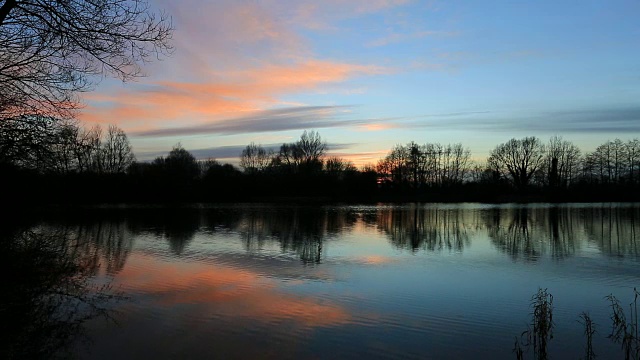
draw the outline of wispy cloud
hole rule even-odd
[[[333,127],[344,123],[340,121],[341,111],[351,106],[301,106],[275,109],[271,110],[257,111],[245,116],[223,119],[205,124],[193,126],[148,130],[131,133],[135,136],[164,136],[210,134],[230,134],[264,132],[291,130],[313,128]]]
[[[360,118],[354,116],[351,110],[355,106],[344,105],[340,106],[308,106],[290,107],[259,111],[255,111],[243,116],[221,119],[204,124],[137,131],[130,134],[135,137],[149,137],[182,136],[211,134],[228,135],[244,133],[253,133],[343,127],[357,127],[370,131],[375,131],[397,126],[391,124],[397,124],[403,121],[417,118],[421,116],[399,117]]]
[[[229,118],[231,114],[237,115],[280,105],[279,95],[316,89],[326,84],[334,84],[356,76],[385,74],[392,71],[384,67],[315,60],[308,60],[286,65],[267,64],[263,66],[207,75],[199,82],[162,81],[143,88],[129,89],[120,89],[112,93],[88,94],[87,98],[92,101],[82,115],[83,120],[100,123],[109,123],[117,120],[121,126],[133,131],[141,131],[156,128],[162,123],[209,122],[215,119]]]
[[[240,155],[247,145],[233,145],[194,149],[186,149],[197,159],[208,159],[212,158],[217,159],[223,159],[227,160],[232,159],[239,159]],[[138,160],[145,161],[154,159],[161,156],[168,156],[169,149],[165,151],[142,151],[136,153]],[[327,149],[332,155],[337,154],[341,151],[349,149],[356,145],[355,143],[327,143]],[[268,144],[259,144],[267,151],[277,152],[282,144],[283,143],[272,143]]]
[[[406,41],[422,39],[426,37],[435,36],[443,37],[444,36],[454,36],[458,34],[457,32],[426,30],[425,30],[406,33],[408,32],[393,32],[385,36],[371,41],[367,43],[367,46],[372,47],[376,47],[389,45],[395,43],[405,42]]]
[[[401,124],[409,128],[418,128],[427,127],[435,129],[500,132],[510,132],[559,133],[569,134],[574,133],[640,133],[640,107],[634,106],[627,106],[618,108],[598,108],[540,112],[526,115],[516,115],[503,112],[476,112],[444,114],[424,116],[426,120],[411,121]]]
[[[293,1],[271,0],[270,4],[275,7],[279,7],[282,12],[287,14],[290,23],[297,27],[302,27],[307,29],[324,31],[328,30],[333,31],[339,30],[335,23],[341,20],[357,17],[404,6],[413,2],[412,0],[325,0],[321,2],[314,0],[299,0]]]

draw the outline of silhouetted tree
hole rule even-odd
[[[409,156],[407,149],[401,145],[396,145],[385,158],[380,160],[377,165],[376,169],[379,174],[386,178],[386,180],[398,184],[408,182],[410,176],[410,172],[407,164]]]
[[[247,145],[245,149],[243,149],[240,158],[240,165],[246,173],[254,173],[263,171],[269,164],[271,162],[272,154],[261,146],[256,144],[252,142],[251,144]]]
[[[35,116],[20,116],[9,118],[0,122],[0,162],[9,163],[22,168],[41,171],[47,168],[47,164],[50,160],[52,156],[52,144],[55,140],[56,134],[62,125],[62,121],[53,117]]]
[[[105,138],[101,145],[99,156],[99,170],[106,173],[122,173],[135,161],[135,157],[128,139],[124,131],[114,125],[110,125]]]
[[[602,184],[618,184],[624,176],[627,169],[625,162],[627,157],[625,144],[618,138],[600,145],[593,152],[586,154],[585,167],[585,175],[595,182]]]
[[[156,158],[152,163],[152,165],[161,171],[157,176],[160,176],[164,178],[163,180],[169,182],[174,188],[173,190],[187,189],[200,175],[200,167],[194,156],[189,152],[183,148],[181,144],[177,144],[169,153],[166,158],[162,157]]]
[[[75,124],[67,123],[63,123],[57,130],[51,143],[51,152],[50,163],[48,169],[60,173],[68,173],[76,171],[78,166],[76,149],[78,144],[79,129]]]
[[[324,169],[327,174],[332,177],[337,178],[341,178],[347,173],[354,173],[358,170],[353,163],[344,159],[337,157],[330,157],[325,161],[324,165]]]
[[[310,131],[308,132],[305,130],[296,144],[301,160],[301,164],[311,166],[321,164],[321,159],[325,154],[327,149],[327,145],[316,131]]]
[[[78,161],[78,172],[97,172],[99,169],[99,164],[102,140],[102,131],[101,126],[97,125],[88,130],[82,129],[79,133],[75,150]]]
[[[410,184],[415,188],[425,185],[449,185],[462,183],[469,170],[470,158],[470,151],[459,144],[442,145],[437,143],[428,143],[420,146],[413,141],[406,145],[396,145],[385,158],[378,162],[377,171],[394,183],[401,184]]]
[[[499,145],[491,151],[488,161],[489,167],[497,169],[500,173],[509,177],[513,183],[518,189],[522,190],[527,188],[535,172],[540,169],[543,164],[545,152],[545,148],[537,137],[527,137],[522,139],[512,139],[505,143]]]
[[[546,149],[545,161],[546,179],[547,184],[552,187],[566,187],[575,182],[580,172],[581,160],[581,152],[579,148],[569,141],[564,140],[559,136],[555,136],[550,139]]]
[[[640,142],[637,138],[628,141],[625,145],[626,145],[626,150],[625,152],[626,156],[627,174],[628,180],[630,184],[637,184],[640,180]]]
[[[77,93],[92,88],[91,76],[113,75],[125,81],[141,75],[140,65],[171,50],[169,43],[172,32],[170,20],[166,15],[153,13],[145,0],[108,0],[100,1],[78,0],[69,1],[47,0],[4,0],[0,6],[0,111],[0,117],[14,116],[23,113],[69,117],[77,106]]]
[[[304,173],[308,174],[318,172],[322,170],[322,158],[325,154],[327,149],[327,144],[323,141],[321,137],[317,132],[313,131],[308,132],[305,130],[298,141],[294,143],[288,143],[282,144],[278,152],[273,158],[271,162],[271,167],[279,169],[282,171],[292,173]]]

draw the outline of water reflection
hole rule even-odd
[[[532,216],[531,211],[527,208],[504,209],[496,208],[489,211],[486,217],[486,225],[488,234],[496,248],[508,254],[515,259],[522,257],[528,260],[535,260],[543,253],[543,242],[539,241],[540,237],[540,228]]]
[[[107,274],[113,275],[122,270],[131,251],[133,246],[133,238],[127,229],[126,221],[113,221],[106,220],[77,225],[77,229],[70,228],[66,236],[69,237],[69,233],[73,233],[77,234],[77,241],[78,251],[86,254],[92,256],[94,263],[102,265]]]
[[[98,244],[89,245],[78,241],[79,237],[73,235],[66,229],[40,229],[34,230],[19,230],[3,232],[3,236],[12,235],[1,239],[0,257],[5,273],[5,285],[8,291],[4,291],[0,304],[2,323],[2,358],[39,358],[66,357],[70,355],[68,348],[77,338],[82,336],[85,322],[99,316],[108,317],[107,303],[123,298],[106,285],[97,286],[91,282],[91,277],[97,272],[100,262],[95,255]],[[124,265],[126,256],[119,258],[118,266]],[[102,238],[103,232],[98,231],[95,238]],[[84,233],[81,239],[87,239]],[[101,253],[108,255],[109,251]]]
[[[27,226],[4,237],[17,239],[2,249],[3,262],[11,265],[11,273],[24,274],[12,279],[17,290],[8,303],[25,305],[13,309],[6,330],[17,329],[4,347],[23,357],[39,356],[17,350],[27,347],[52,351],[79,334],[81,326],[59,330],[58,324],[82,324],[92,312],[74,313],[77,302],[50,295],[52,291],[81,289],[86,302],[104,299],[88,285],[91,281],[113,278],[114,285],[136,299],[118,308],[124,327],[99,340],[99,353],[106,358],[122,357],[122,352],[181,357],[192,358],[202,354],[221,354],[227,357],[259,357],[266,351],[279,355],[288,350],[292,358],[329,344],[343,355],[381,355],[374,351],[367,353],[343,340],[369,338],[369,351],[377,344],[389,344],[391,357],[427,353],[430,346],[445,354],[459,348],[459,341],[447,340],[448,334],[465,332],[470,345],[484,345],[499,328],[495,323],[520,312],[514,306],[522,276],[545,282],[549,273],[563,271],[595,253],[631,258],[635,261],[608,261],[604,272],[597,267],[601,258],[588,264],[587,274],[576,271],[574,276],[584,282],[603,278],[620,285],[636,279],[637,249],[636,224],[640,211],[634,206],[534,206],[430,205],[305,207],[256,205],[252,206],[160,208],[93,209]],[[535,262],[542,258],[558,260],[541,266],[519,266],[520,261]],[[109,338],[129,339],[128,346],[113,346]],[[419,271],[425,280],[419,284],[408,280]],[[422,253],[434,253],[429,262],[417,261]],[[427,265],[443,271],[423,271]],[[425,338],[437,338],[438,342],[420,342]],[[293,342],[301,345],[297,347],[279,346]],[[468,298],[489,300],[469,303]],[[536,271],[555,267],[542,275]],[[307,348],[312,338],[316,347]],[[22,239],[16,234],[32,234]],[[516,275],[504,276],[511,269]],[[486,346],[487,354],[496,350]],[[582,290],[581,284],[570,291]],[[509,346],[495,346],[509,351]],[[471,320],[462,325],[461,318]],[[508,301],[494,295],[502,294]]]
[[[408,208],[391,208],[383,209],[378,212],[377,222],[378,228],[382,229],[389,237],[392,244],[399,248],[405,248],[414,251],[421,249],[432,251],[449,250],[461,251],[470,244],[470,232],[475,229],[474,213],[458,209],[447,209],[431,208],[415,205]]]
[[[514,207],[512,208],[495,208],[488,211],[485,217],[487,232],[496,248],[508,254],[515,260],[522,258],[528,261],[534,261],[548,253],[553,259],[561,259],[573,255],[578,245],[582,228],[579,223],[579,211],[570,208],[554,207],[547,208],[525,207]]]
[[[332,209],[301,207],[285,207],[272,209],[256,208],[245,210],[238,219],[226,224],[231,230],[237,232],[242,240],[247,251],[252,252],[261,249],[266,241],[278,241],[283,252],[291,252],[297,254],[304,264],[316,264],[322,262],[324,242],[330,238],[334,238],[345,232],[350,231],[359,217],[354,211],[347,208]],[[209,211],[207,221],[216,224],[220,223],[219,217],[220,213]]]
[[[636,207],[622,207],[607,205],[586,208],[583,212],[584,228],[590,242],[594,243],[602,252],[609,255],[618,257],[631,256],[636,257],[640,254],[638,244],[638,236],[640,213],[640,208]]]
[[[554,259],[561,259],[575,254],[584,239],[596,244],[601,252],[613,256],[638,255],[637,236],[637,222],[640,215],[638,208],[630,206],[606,206],[599,205],[574,208],[561,206],[543,207],[498,207],[488,210],[484,216],[487,231],[496,248],[508,254],[515,260],[522,258],[528,261],[534,261],[547,253]]]
[[[294,254],[305,264],[320,264],[325,257],[327,242],[349,233],[357,233],[367,228],[380,230],[395,248],[413,251],[452,251],[461,252],[471,245],[473,237],[488,236],[495,248],[507,254],[514,260],[535,261],[543,255],[558,259],[574,256],[586,239],[601,251],[612,256],[639,256],[637,231],[640,208],[632,206],[515,206],[469,207],[459,206],[410,205],[406,206],[381,206],[366,208],[343,206],[336,207],[266,206],[220,208],[214,207],[159,208],[98,211],[80,218],[66,219],[49,224],[58,230],[62,227],[75,236],[84,249],[105,264],[105,270],[112,275],[122,269],[133,245],[131,240],[144,233],[166,240],[172,253],[181,256],[198,233],[223,233],[241,241],[247,253],[257,253],[266,246],[276,242],[282,252]]]

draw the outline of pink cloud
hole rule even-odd
[[[152,90],[136,91],[126,88],[111,94],[103,93],[88,94],[86,98],[100,107],[89,105],[80,117],[87,122],[110,123],[117,122],[128,130],[141,131],[154,127],[161,123],[181,122],[185,118],[194,119],[198,122],[209,122],[218,118],[260,110],[280,104],[278,95],[315,89],[325,84],[337,83],[356,76],[383,74],[392,71],[383,67],[316,60],[313,59],[288,65],[268,64],[262,67],[238,70],[211,77],[211,81],[198,83],[192,82],[166,81],[157,82]]]
[[[330,27],[338,20],[359,16],[405,5],[409,0],[328,0],[319,5],[313,0],[291,1],[274,0],[256,1],[222,0],[213,2],[186,0],[180,2],[157,0],[159,6],[172,15],[176,30],[174,36],[176,50],[174,55],[165,61],[153,63],[147,70],[150,76],[145,82],[152,85],[144,88],[134,85],[104,88],[86,95],[87,105],[79,117],[83,120],[96,123],[116,123],[127,131],[142,131],[164,126],[191,125],[231,118],[250,112],[269,109],[287,104],[281,96],[310,91],[345,94],[359,94],[365,90],[361,87],[352,92],[346,91],[340,85],[353,77],[389,74],[393,69],[375,65],[323,59],[313,55],[311,43],[298,30],[326,24]]]

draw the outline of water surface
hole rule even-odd
[[[625,306],[633,300],[633,287],[640,284],[640,263],[637,228],[640,217],[640,206],[629,204],[506,205],[450,204],[414,205],[361,206],[288,206],[278,205],[198,206],[175,208],[94,208],[71,215],[60,213],[31,227],[34,232],[59,234],[78,246],[78,251],[95,260],[92,283],[107,284],[127,298],[109,305],[113,321],[97,318],[86,321],[84,331],[90,341],[77,342],[72,351],[81,358],[291,358],[298,357],[327,358],[513,358],[514,341],[530,324],[530,298],[541,287],[554,295],[554,335],[549,351],[553,358],[578,358],[584,356],[585,339],[577,315],[587,310],[598,326],[593,348],[600,358],[623,358],[618,346],[607,339],[611,325],[605,296],[614,293]]]

